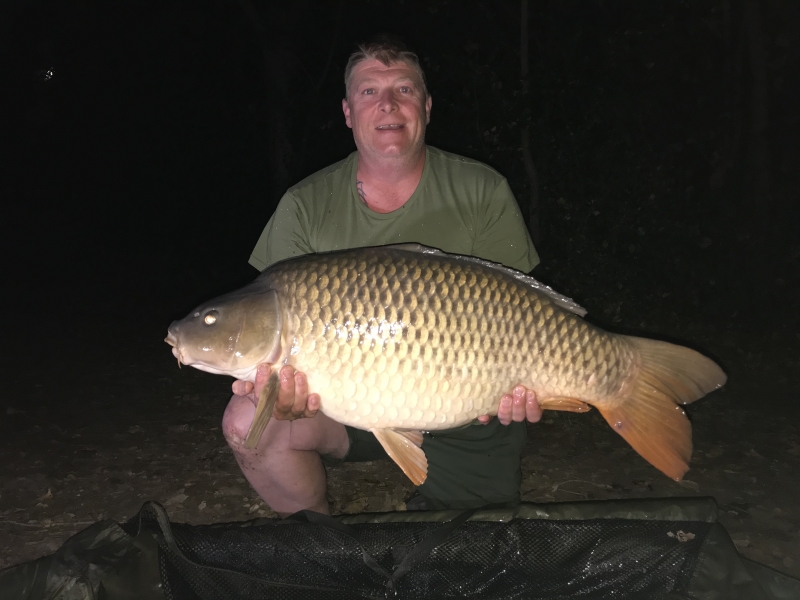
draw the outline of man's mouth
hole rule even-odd
[[[400,124],[389,124],[387,125],[380,125],[376,127],[376,129],[381,130],[396,130],[404,128],[404,125]]]

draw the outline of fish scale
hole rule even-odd
[[[355,427],[435,430],[456,427],[496,411],[499,397],[518,382],[543,394],[576,393],[573,358],[580,355],[578,346],[569,341],[582,334],[589,339],[591,326],[571,313],[554,308],[549,298],[509,277],[491,277],[484,266],[470,261],[430,261],[424,256],[392,251],[371,254],[357,261],[348,256],[317,255],[303,259],[303,269],[294,261],[274,267],[265,278],[278,293],[287,313],[303,317],[290,320],[293,351],[287,362],[307,374],[310,389],[321,391],[324,412],[334,419]],[[595,347],[603,362],[618,359],[610,339],[603,348]],[[382,320],[377,309],[407,316],[398,323]],[[329,312],[310,298],[337,297]],[[377,374],[369,392],[360,384],[373,368]],[[421,382],[433,377],[448,385],[429,386]],[[438,414],[432,414],[431,403],[442,406]],[[383,327],[384,334],[375,334],[374,326]],[[532,320],[539,317],[536,329],[531,331]],[[370,304],[372,296],[384,304]],[[342,372],[341,361],[347,362],[348,368]],[[383,403],[385,411],[372,410]],[[588,390],[578,390],[585,397]]]
[[[645,458],[675,480],[683,477],[691,454],[691,428],[681,406],[725,384],[725,375],[713,361],[690,349],[662,342],[609,333],[582,320],[580,307],[524,274],[478,259],[448,255],[432,249],[406,246],[373,248],[303,256],[272,265],[247,287],[202,305],[184,319],[171,325],[167,339],[180,363],[253,381],[258,363],[274,365],[270,381],[276,381],[278,367],[287,363],[306,374],[309,389],[321,395],[321,411],[340,423],[372,431],[390,455],[417,484],[425,480],[427,464],[417,432],[455,428],[497,412],[501,396],[519,383],[534,391],[542,408],[583,412],[595,406],[611,426]],[[265,387],[244,446],[255,447],[270,417],[278,389],[274,383]]]

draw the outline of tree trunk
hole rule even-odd
[[[768,97],[767,60],[762,30],[761,8],[758,0],[745,0],[743,8],[743,16],[748,45],[751,80],[751,114],[747,161],[747,166],[751,188],[755,200],[762,203],[764,210],[759,213],[765,223],[770,221],[771,209],[769,205],[770,181],[768,143],[766,134],[768,126]]]
[[[292,151],[287,125],[290,121],[285,100],[289,97],[286,73],[289,64],[281,59],[282,53],[276,48],[284,48],[285,44],[277,43],[273,49],[267,41],[275,38],[266,31],[261,18],[252,0],[239,0],[240,6],[247,17],[256,34],[257,41],[261,49],[264,63],[264,80],[267,99],[267,122],[269,141],[268,155],[271,178],[269,200],[276,202],[289,186],[290,180],[290,171],[289,167]]]
[[[524,124],[521,130],[521,143],[523,162],[529,180],[530,190],[527,209],[527,221],[529,230],[535,246],[539,248],[541,241],[539,187],[538,174],[532,156],[530,148],[530,124],[531,120],[528,93],[529,88],[528,79],[528,60],[529,56],[528,41],[528,0],[521,0],[521,27],[520,32],[521,82],[525,109],[523,115]]]
[[[325,65],[322,73],[315,87],[315,94],[308,111],[304,133],[302,139],[300,157],[305,158],[308,154],[308,149],[310,136],[313,135],[312,128],[318,124],[317,116],[319,111],[319,95],[326,80],[331,67],[333,57],[336,49],[341,28],[341,23],[345,4],[344,0],[341,0],[338,5],[328,53]]]

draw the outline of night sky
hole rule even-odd
[[[696,347],[721,362],[732,378],[762,392],[761,400],[795,408],[800,336],[798,317],[800,150],[800,8],[788,0],[759,4],[759,30],[749,27],[750,5],[742,2],[671,2],[530,1],[528,94],[520,80],[519,2],[295,2],[291,3],[73,0],[45,2],[15,0],[0,7],[0,59],[3,166],[0,182],[3,271],[2,367],[8,393],[0,398],[0,407],[51,402],[70,406],[71,394],[32,396],[37,381],[53,382],[62,392],[102,372],[111,387],[116,369],[145,355],[174,361],[163,340],[168,324],[202,301],[244,283],[256,275],[246,259],[285,187],[355,150],[340,109],[343,67],[355,44],[384,31],[397,34],[420,55],[434,100],[429,143],[488,163],[506,175],[535,231],[543,262],[534,274],[587,307],[592,321],[617,332],[646,334]],[[520,132],[527,123],[538,178],[538,209],[531,211],[532,186],[522,160]]]

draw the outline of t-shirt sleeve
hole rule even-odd
[[[481,221],[482,225],[475,240],[474,255],[528,273],[540,262],[539,257],[528,231],[520,209],[505,178],[503,178],[495,189],[487,204]]]
[[[248,261],[251,265],[260,271],[275,263],[285,259],[314,252],[310,239],[308,215],[302,203],[291,192],[287,192],[281,199],[274,213],[268,222],[257,242]]]

